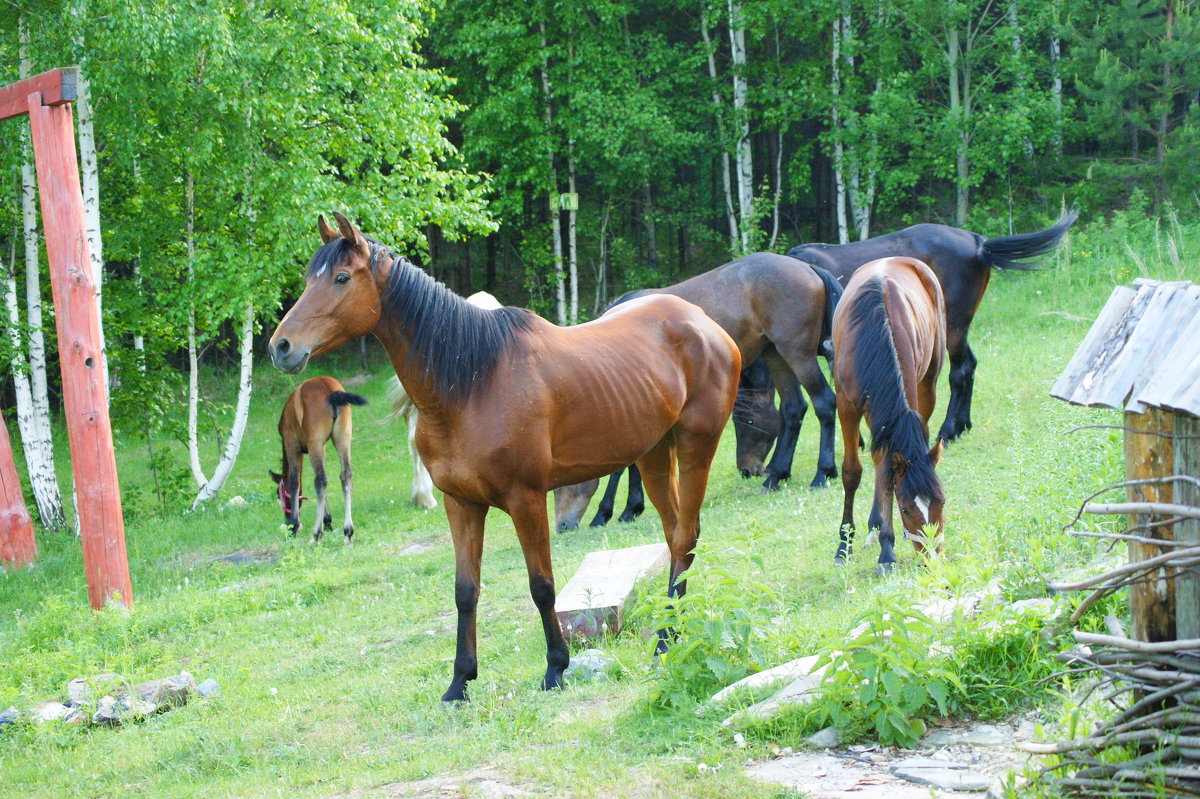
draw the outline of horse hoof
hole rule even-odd
[[[835,558],[833,559],[833,563],[835,567],[846,567],[846,557],[841,555],[835,555]]]
[[[895,562],[889,562],[887,563],[880,563],[877,567],[877,576],[881,577],[885,577],[894,572],[896,568]]]
[[[554,674],[547,674],[543,679],[541,687],[543,691],[548,691],[556,689],[561,689],[564,687],[561,673]]]
[[[468,702],[469,700],[466,694],[465,686],[457,688],[452,684],[442,697],[442,702],[454,705]]]
[[[598,528],[606,526],[608,519],[607,518],[595,517],[591,522],[588,527],[594,528]]]

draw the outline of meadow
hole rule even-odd
[[[412,507],[403,422],[386,420],[386,364],[376,356],[357,391],[371,401],[354,414],[355,543],[340,544],[341,491],[330,490],[335,529],[316,546],[287,536],[267,469],[278,469],[279,447],[275,426],[282,401],[298,379],[259,365],[248,431],[233,475],[218,500],[194,514],[159,510],[158,496],[184,497],[186,457],[177,442],[155,441],[156,479],[145,440],[118,430],[118,465],[127,507],[126,535],[135,599],[132,610],[88,611],[78,542],[73,535],[38,533],[39,557],[34,568],[0,575],[0,708],[61,698],[68,679],[112,671],[135,683],[185,670],[220,683],[221,695],[119,729],[20,724],[0,729],[0,781],[6,794],[28,797],[255,796],[324,797],[489,765],[502,780],[538,796],[750,797],[770,794],[740,772],[745,761],[797,743],[821,721],[802,712],[756,728],[721,727],[726,714],[703,707],[701,697],[753,669],[838,646],[859,615],[907,607],[920,592],[965,593],[996,580],[1010,599],[1044,595],[1043,581],[1096,557],[1099,545],[1063,532],[1082,498],[1122,473],[1119,432],[1075,427],[1116,422],[1113,412],[1073,408],[1047,394],[1113,286],[1140,276],[1197,278],[1191,228],[1120,215],[1109,223],[1073,232],[1061,253],[1038,272],[994,274],[970,335],[978,359],[972,431],[948,448],[939,469],[948,497],[944,563],[922,570],[909,545],[897,546],[901,568],[885,579],[875,577],[876,545],[860,546],[846,569],[832,567],[842,488],[807,489],[815,459],[817,426],[810,414],[804,426],[790,485],[769,496],[735,473],[732,430],[724,435],[708,488],[701,545],[684,613],[707,623],[681,622],[683,658],[656,668],[643,630],[662,612],[653,583],[624,632],[597,645],[617,661],[605,677],[543,694],[544,644],[511,522],[497,510],[488,516],[479,617],[480,672],[465,706],[442,706],[454,651],[453,561],[445,513]],[[1031,706],[1055,715],[1053,696],[1031,685],[1045,661],[1034,634],[1012,647],[977,648],[956,663],[965,684],[956,710],[995,718]],[[588,551],[661,541],[658,517],[650,507],[637,522],[554,535],[552,546],[557,583],[563,585]],[[356,350],[316,360],[305,372],[348,378],[362,367]],[[205,387],[219,421],[235,381],[226,377]],[[218,559],[243,548],[263,556],[262,562],[236,566]],[[858,519],[867,518],[870,473],[859,492]],[[948,391],[943,378],[935,419],[940,424]],[[61,485],[71,485],[63,451]],[[225,506],[237,494],[245,506]]]

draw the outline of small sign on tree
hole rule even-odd
[[[558,199],[558,206],[560,210],[571,211],[577,211],[579,207],[579,197],[578,193],[561,193]]]

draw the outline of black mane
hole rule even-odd
[[[527,310],[513,307],[485,310],[468,302],[402,257],[394,255],[384,244],[364,236],[369,245],[372,274],[384,256],[394,259],[383,298],[383,315],[393,317],[408,341],[410,361],[425,372],[444,399],[454,401],[463,399],[488,378],[499,357],[507,348],[517,332],[531,329],[532,314]],[[337,238],[319,248],[309,264],[308,273],[310,277],[341,261],[351,246],[344,238]]]
[[[883,451],[890,470],[891,452],[904,456],[907,466],[895,488],[900,501],[911,501],[916,495],[939,501],[944,500],[944,493],[928,452],[928,435],[926,426],[919,414],[908,406],[880,280],[876,279],[866,283],[852,301],[849,311],[849,323],[858,331],[853,364],[855,380],[870,416],[871,447],[873,453]]]

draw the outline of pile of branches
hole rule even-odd
[[[1069,665],[1065,673],[1090,685],[1084,700],[1098,693],[1116,714],[1096,727],[1090,735],[1065,742],[1020,744],[1022,750],[1036,754],[1057,756],[1057,763],[1042,770],[1042,779],[1075,795],[1087,797],[1200,797],[1200,639],[1148,643],[1128,638],[1115,616],[1104,618],[1109,635],[1074,631],[1077,647],[1056,657]],[[1200,518],[1200,507],[1153,502],[1102,504],[1090,501],[1107,490],[1151,483],[1186,482],[1200,487],[1200,479],[1186,476],[1127,481],[1110,486],[1085,501],[1075,521],[1084,513],[1108,514],[1151,513],[1163,518],[1116,533],[1073,531],[1077,535],[1151,544],[1167,551],[1136,563],[1126,564],[1083,581],[1049,585],[1055,592],[1090,591],[1069,620],[1073,626],[1094,603],[1110,594],[1136,584],[1172,578],[1200,564],[1200,546],[1137,534],[1149,529],[1170,526],[1188,518]]]

